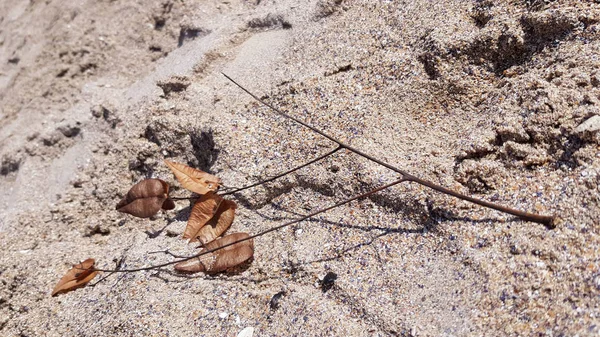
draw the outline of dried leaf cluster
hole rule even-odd
[[[183,187],[191,191],[201,195],[193,206],[183,237],[191,242],[199,242],[204,251],[214,250],[227,245],[227,247],[175,265],[176,270],[187,272],[207,272],[211,273],[220,272],[243,263],[253,256],[253,243],[251,239],[234,244],[233,243],[250,236],[246,233],[234,233],[214,241],[219,237],[230,227],[234,219],[237,206],[235,202],[225,199],[216,193],[221,183],[220,178],[182,164],[165,161]]]
[[[225,199],[216,192],[222,182],[218,177],[182,164],[164,160],[167,165],[184,188],[200,195],[193,206],[183,237],[191,242],[199,242],[202,249],[199,253],[208,252],[201,256],[176,264],[175,269],[182,272],[201,272],[214,273],[221,272],[243,263],[253,257],[254,249],[253,242],[248,233],[235,233],[219,238],[230,227],[233,222],[237,205],[234,201]],[[165,181],[158,179],[145,179],[134,185],[117,205],[115,210],[142,218],[147,218],[153,216],[161,210],[171,210],[175,208],[175,203],[169,196],[169,186]],[[95,259],[87,259],[69,270],[54,288],[52,296],[84,286],[94,278],[99,272],[94,268]]]

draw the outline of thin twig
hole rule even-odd
[[[308,162],[284,172],[276,175],[255,183],[246,186],[222,193],[217,193],[222,196],[223,196],[237,193],[241,191],[261,185],[272,181],[301,169],[312,164],[332,155],[342,149],[344,148],[338,145],[338,147]],[[199,199],[201,196],[196,196],[192,197],[171,197],[172,200],[192,200]]]
[[[355,153],[360,156],[396,172],[402,175],[405,181],[411,181],[452,196],[486,207],[517,216],[523,220],[544,224],[547,228],[555,228],[554,222],[555,216],[547,216],[525,212],[515,209],[468,196],[448,189],[429,181],[417,177],[403,170],[384,162],[348,145],[316,128],[278,109],[271,104],[263,100],[239,84],[226,74],[221,73],[230,81],[263,105],[270,108],[276,113],[281,116],[291,120],[305,127],[335,143],[340,147]]]
[[[93,287],[104,281],[114,274],[116,272],[112,272],[107,275],[106,275],[96,282],[88,286]],[[123,264],[125,260],[125,256],[124,256],[117,261],[116,262],[115,270],[120,270],[120,269]]]
[[[222,196],[233,194],[241,191],[247,189],[269,182],[281,177],[289,174],[307,166],[312,164],[325,158],[332,155],[344,147],[338,146],[337,148],[308,162],[299,166],[277,175],[253,184],[230,191],[223,193],[218,194]]]
[[[158,254],[162,253],[163,254],[170,255],[172,257],[177,258],[181,258],[186,257],[182,255],[178,255],[171,252],[167,249],[168,250],[153,251],[146,253],[149,254]]]

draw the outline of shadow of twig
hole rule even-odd
[[[159,229],[155,231],[146,230],[145,232],[148,236],[148,238],[152,239],[156,238],[162,234],[167,228],[169,225],[176,221],[187,221],[189,217],[191,211],[191,207],[189,206],[176,213],[175,217],[174,217],[167,219],[167,221],[166,225]]]

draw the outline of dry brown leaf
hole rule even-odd
[[[218,210],[223,198],[213,192],[211,192],[202,196],[193,206],[183,237],[185,239],[191,239],[190,242],[197,236],[200,230],[215,214]]]
[[[117,204],[116,209],[121,212],[127,213],[137,217],[146,218],[156,214],[161,208],[166,210],[173,209],[175,206],[174,202],[168,197],[169,185],[165,182],[159,179],[145,179],[136,184],[130,189],[125,197]]]
[[[202,272],[214,273],[224,271],[230,268],[238,265],[246,261],[252,257],[254,251],[253,240],[250,239],[224,248],[216,251],[175,265],[176,270],[184,272]],[[206,251],[218,248],[223,246],[249,237],[248,233],[234,233],[207,244],[202,251]]]
[[[221,183],[221,180],[217,177],[208,173],[190,167],[186,165],[165,160],[165,162],[169,167],[183,187],[188,190],[196,193],[202,195],[212,191],[212,192],[216,191]]]
[[[214,273],[224,271],[229,268],[239,265],[253,257],[254,249],[253,240],[251,239],[225,248],[218,254],[215,262],[207,268],[206,272]],[[222,243],[221,246],[231,242],[237,241],[241,239],[249,237],[249,234],[245,233],[235,233],[222,238],[225,239],[232,236],[229,240]],[[214,248],[206,248],[210,250]]]
[[[52,292],[52,296],[70,291],[80,287],[84,286],[95,277],[99,272],[94,269],[95,260],[90,258],[74,266],[63,276],[55,287]]]
[[[225,232],[231,225],[234,219],[235,211],[237,206],[235,202],[230,200],[223,200],[214,216],[210,219],[206,225],[201,228],[196,235],[190,242],[198,241],[204,245],[214,240]]]

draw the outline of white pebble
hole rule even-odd
[[[252,327],[246,327],[238,333],[237,337],[252,337],[254,332],[254,328]]]
[[[600,116],[596,115],[589,118],[578,126],[574,131],[576,132],[574,133],[596,132],[600,130]]]

